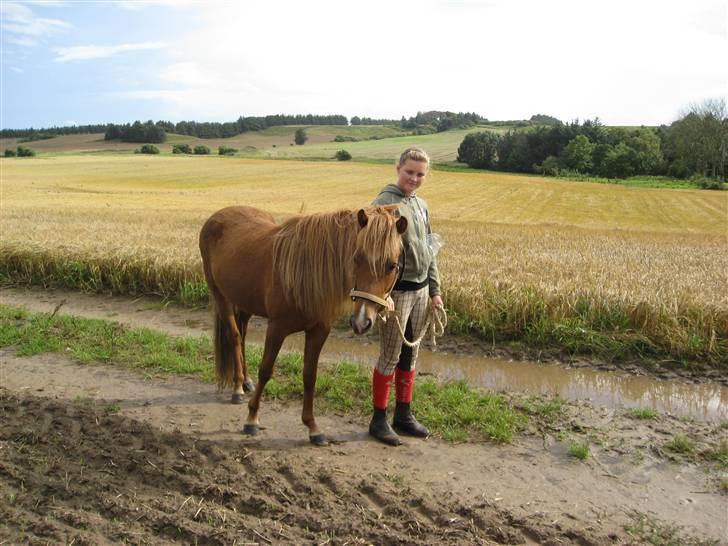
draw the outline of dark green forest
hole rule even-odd
[[[629,128],[604,126],[598,119],[565,123],[551,118],[549,124],[511,130],[502,135],[487,131],[474,132],[467,135],[459,147],[457,160],[475,168],[558,176],[583,175],[621,179],[637,175],[666,176],[682,179],[693,178],[698,186],[718,189],[725,180],[728,163],[728,124],[724,101],[707,101],[701,105],[693,107],[685,116],[668,126]],[[540,116],[542,124],[547,116]]]

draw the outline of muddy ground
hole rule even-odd
[[[327,448],[311,447],[300,419],[300,405],[264,400],[260,415],[265,429],[253,439],[239,433],[245,408],[228,404],[229,393],[217,393],[215,387],[191,379],[143,374],[106,365],[76,365],[58,354],[19,359],[10,348],[0,351],[0,543],[74,544],[143,543],[268,544],[272,543],[387,544],[645,544],[648,528],[663,537],[679,533],[676,543],[728,543],[728,500],[722,482],[728,475],[705,457],[675,455],[664,447],[675,434],[689,435],[697,444],[696,454],[709,451],[728,439],[726,427],[662,416],[652,422],[636,421],[615,410],[595,408],[585,402],[568,405],[564,419],[552,427],[535,424],[509,445],[483,444],[451,445],[436,439],[409,440],[399,448],[390,448],[367,439],[365,418],[323,414],[318,424],[338,442]],[[168,308],[161,329],[174,334],[197,333],[201,325],[189,323],[184,309],[171,321]],[[568,456],[566,437],[591,441],[591,456],[584,462]],[[139,326],[140,310],[115,304],[115,320]],[[64,311],[94,316],[93,305],[67,301]],[[54,303],[32,292],[35,308]],[[17,304],[2,294],[1,303]]]

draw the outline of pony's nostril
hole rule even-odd
[[[372,323],[371,319],[367,319],[365,323],[363,331],[365,332],[369,330],[371,328],[372,324]]]

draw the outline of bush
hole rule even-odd
[[[235,155],[238,151],[238,149],[230,147],[223,146],[219,146],[218,153],[219,151],[219,155]]]
[[[18,146],[17,149],[17,156],[20,157],[32,157],[36,155],[35,151],[30,148],[23,146]]]
[[[558,176],[560,173],[560,166],[559,159],[551,154],[545,159],[541,165],[534,166],[535,172],[548,176]]]
[[[155,146],[151,144],[145,144],[141,146],[141,147],[138,151],[138,153],[147,154],[159,154],[160,150]]]
[[[300,128],[295,131],[294,136],[294,141],[296,145],[303,145],[308,139],[305,129],[301,128]]]
[[[346,150],[343,149],[336,152],[335,156],[334,156],[336,160],[343,161],[351,160],[352,158],[351,154]]]
[[[209,155],[210,153],[210,148],[204,145],[199,145],[194,147],[193,153],[196,155]]]
[[[353,136],[346,136],[338,135],[332,140],[335,142],[354,142],[359,141],[359,139]]]
[[[7,157],[15,157],[16,155],[16,151],[12,149],[6,149],[4,153],[4,156]]]
[[[192,148],[187,144],[176,144],[174,145],[173,146],[173,150],[172,150],[174,154],[191,154],[192,152]]]
[[[693,175],[689,180],[696,185],[699,189],[720,190],[725,189],[725,185],[721,181],[717,179],[698,175]]]

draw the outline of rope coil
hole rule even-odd
[[[394,311],[389,311],[388,316],[394,315],[400,336],[402,340],[403,344],[411,348],[418,346],[429,331],[432,348],[433,352],[437,350],[436,338],[442,336],[447,325],[447,314],[443,306],[439,305],[437,307],[429,306],[431,307],[421,333],[417,339],[413,341],[407,340],[405,333],[398,314]],[[383,322],[386,322],[388,317],[379,315]]]

